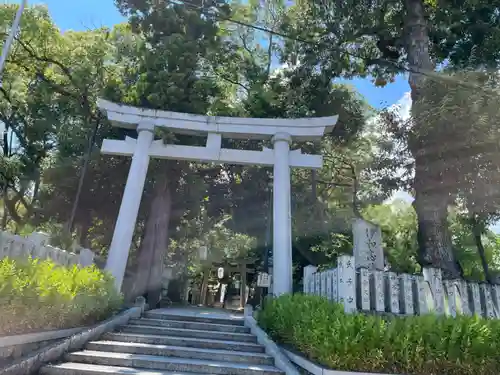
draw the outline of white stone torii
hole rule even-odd
[[[117,104],[100,99],[97,106],[105,112],[114,126],[137,130],[138,135],[137,139],[114,140],[104,139],[101,150],[102,154],[133,156],[105,268],[115,277],[117,289],[121,288],[145,182],[150,158],[188,160],[206,162],[273,166],[273,295],[279,295],[292,292],[292,260],[290,167],[317,169],[322,168],[322,156],[302,154],[301,150],[290,150],[291,141],[319,140],[327,132],[331,132],[339,116],[295,119],[239,118],[197,115],[166,111],[146,109]],[[188,134],[207,135],[206,147],[164,144],[162,140],[154,140],[154,127],[167,128],[177,134]],[[222,137],[237,139],[272,139],[273,149],[265,148],[261,151],[227,149],[221,148]]]

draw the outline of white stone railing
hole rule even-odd
[[[317,273],[315,266],[308,266],[304,268],[303,290],[305,294],[320,295],[334,301],[343,303],[346,312],[360,311],[398,314],[399,315],[419,315],[431,312],[442,315],[456,316],[457,314],[470,315],[474,314],[489,318],[500,318],[500,285],[494,285],[486,283],[470,282],[462,279],[454,280],[443,280],[440,269],[424,268],[423,275],[400,274],[364,268],[357,268],[353,256],[340,256],[338,260],[338,267]]]
[[[25,259],[29,257],[45,260],[50,259],[55,263],[61,265],[75,265],[88,266],[93,264],[94,260],[94,256],[93,252],[87,249],[83,249],[77,254],[60,249],[49,245],[49,236],[43,233],[39,233],[35,232],[27,237],[12,234],[8,232],[0,232],[0,259],[7,257],[15,259]]]

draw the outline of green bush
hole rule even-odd
[[[40,331],[45,330],[69,328],[92,324],[106,318],[118,309],[122,303],[122,296],[115,290],[112,277],[93,266],[82,268],[76,266],[66,267],[58,266],[50,261],[41,261],[35,260],[19,261],[5,258],[0,261],[0,335],[8,335]]]
[[[461,316],[456,318],[430,315],[405,317],[383,318],[378,316],[361,314],[345,314],[342,305],[332,303],[320,297],[295,294],[268,300],[264,310],[258,314],[259,323],[277,342],[296,349],[315,362],[335,370],[375,372],[390,374],[439,375],[480,375],[499,374],[500,365],[500,321]]]

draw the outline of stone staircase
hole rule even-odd
[[[173,375],[222,374],[229,375],[280,375],[285,373],[274,366],[274,359],[265,353],[264,347],[258,344],[256,338],[244,324],[243,316],[224,316],[192,314],[176,315],[166,309],[147,311],[142,319],[131,319],[127,325],[120,327],[117,331],[103,335],[99,341],[89,342],[84,350],[66,354],[63,363],[46,365],[39,372],[44,375],[85,375],[108,374]]]

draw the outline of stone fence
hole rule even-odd
[[[49,245],[49,235],[35,232],[26,237],[12,234],[8,232],[0,232],[0,259],[7,257],[18,259],[31,257],[41,259],[50,259],[55,263],[63,266],[74,265],[88,266],[94,264],[94,254],[91,250],[85,249],[81,249],[78,254],[60,249]]]
[[[398,315],[418,315],[430,312],[455,316],[459,313],[465,315],[475,314],[489,318],[500,318],[500,285],[494,285],[487,283],[470,282],[461,279],[453,280],[443,280],[439,269],[425,268],[422,275],[399,274],[392,272],[357,267],[353,256],[340,256],[338,260],[338,267],[320,272],[316,272],[316,267],[308,266],[304,269],[304,277],[303,290],[305,294],[319,295],[344,304],[346,312],[360,311],[397,314]]]
[[[460,279],[443,281],[440,269],[424,268],[422,275],[400,274],[388,270],[389,266],[384,262],[380,229],[371,223],[358,219],[353,223],[354,241],[354,256],[339,255],[337,267],[320,272],[313,266],[304,267],[303,293],[324,296],[330,300],[343,303],[346,312],[360,311],[404,315],[419,315],[431,312],[455,316],[459,313],[465,315],[478,315],[488,318],[500,318],[500,285],[478,282],[472,282]]]

